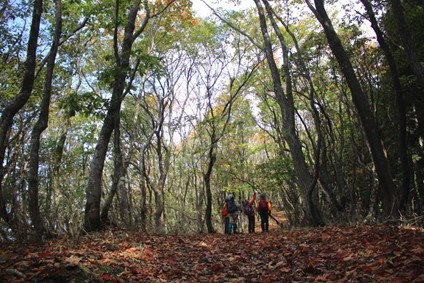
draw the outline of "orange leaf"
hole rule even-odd
[[[196,268],[197,271],[201,271],[204,270],[205,266],[203,265],[197,265]]]
[[[322,240],[324,241],[330,239],[331,237],[329,234],[325,233],[324,232],[321,236]]]

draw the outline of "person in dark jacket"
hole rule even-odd
[[[255,231],[255,212],[253,208],[254,208],[254,203],[256,199],[256,193],[254,193],[251,201],[245,200],[243,202],[243,210],[244,214],[248,217],[248,232],[250,233],[254,233]]]
[[[237,232],[237,224],[239,211],[242,211],[241,207],[235,199],[234,195],[233,194],[229,194],[226,198],[224,206],[228,215],[229,222],[228,223],[228,229],[225,230],[226,234],[231,234],[232,231],[235,235]]]

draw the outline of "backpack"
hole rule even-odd
[[[232,199],[226,200],[227,211],[228,213],[232,213],[237,211],[237,206],[236,206],[234,198],[230,198]]]
[[[226,218],[228,215],[227,207],[225,206],[224,206],[221,211],[221,213],[222,217]]]
[[[253,210],[252,206],[247,202],[246,202],[243,207],[244,213],[249,216],[252,214]]]
[[[259,211],[258,211],[260,215],[264,215],[268,214],[268,201],[264,199],[263,199],[259,201]]]

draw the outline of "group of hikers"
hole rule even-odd
[[[243,212],[247,216],[248,220],[248,233],[255,233],[255,210],[254,210],[256,198],[256,193],[254,193],[251,201],[247,200],[247,199],[242,202],[242,206],[239,205],[235,198],[234,194],[229,194],[226,196],[225,203],[221,211],[221,216],[225,219],[225,223],[224,230],[225,234],[237,233],[237,224],[238,220],[239,212]],[[270,201],[266,199],[266,195],[263,191],[260,195],[260,198],[256,205],[256,210],[260,216],[262,232],[268,232],[269,228],[269,217],[271,214],[272,207]]]

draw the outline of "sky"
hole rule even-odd
[[[254,3],[253,1],[242,1],[242,4],[238,5],[238,6],[231,4],[230,5],[227,1],[205,0],[210,6],[216,8],[221,7],[225,7],[225,8],[230,10],[234,10],[238,8],[242,8],[243,9],[249,7],[253,7]],[[203,0],[192,0],[193,6],[194,11],[195,11],[197,16],[202,17],[206,17],[211,15],[212,13],[208,7],[201,1]],[[218,4],[216,3],[219,2]]]

